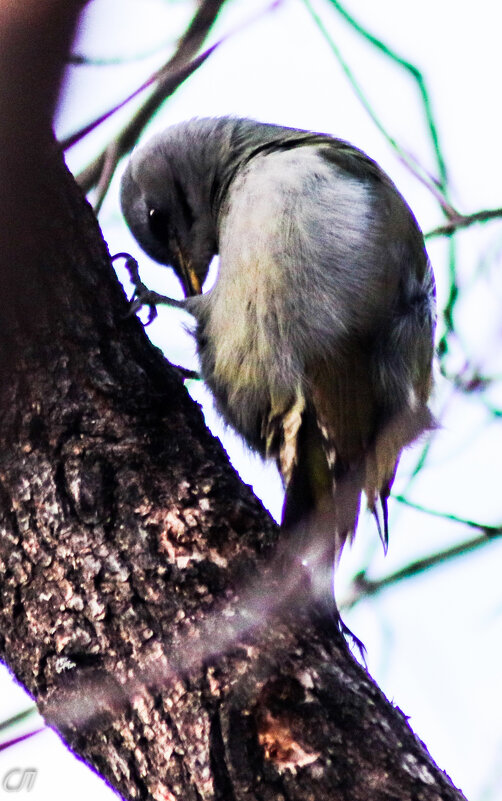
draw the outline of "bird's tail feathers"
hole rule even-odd
[[[347,539],[353,536],[359,515],[361,493],[364,487],[364,473],[360,459],[352,464],[343,465],[338,462],[333,443],[326,440],[326,431],[319,425],[313,408],[307,404],[303,411],[301,425],[296,429],[295,456],[293,463],[287,462],[291,469],[285,482],[286,491],[282,519],[282,527],[289,531],[301,524],[306,538],[316,541],[316,528],[329,533],[329,545],[322,544],[322,548],[328,552],[327,558],[331,565],[338,559]],[[284,458],[281,454],[280,461],[281,472],[284,478]]]
[[[376,437],[373,445],[368,451],[365,458],[365,475],[364,490],[367,500],[368,506],[375,518],[385,552],[388,544],[388,521],[387,502],[396,472],[401,452],[423,433],[436,427],[436,422],[432,414],[426,405],[422,404],[417,408],[406,408],[394,414],[390,419],[381,429]],[[377,507],[380,502],[380,511]]]
[[[362,493],[366,496],[368,508],[374,515],[382,544],[386,552],[388,543],[388,513],[387,504],[401,452],[421,434],[436,427],[436,423],[428,407],[423,403],[417,408],[407,408],[393,415],[380,429],[373,442],[351,457],[344,459],[324,426],[320,426],[314,408],[295,404],[291,413],[291,424],[285,428],[291,436],[284,440],[279,461],[286,488],[282,524],[285,529],[292,529],[301,522],[305,531],[311,530],[314,538],[316,521],[322,519],[323,530],[331,529],[332,542],[331,561],[339,561],[345,543],[353,539],[359,515]]]

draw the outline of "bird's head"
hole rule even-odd
[[[183,153],[182,144],[177,138],[172,142],[163,135],[152,140],[134,152],[123,176],[121,186],[121,205],[124,216],[133,234],[146,253],[157,262],[172,267],[181,282],[185,296],[190,297],[201,293],[211,260],[217,251],[215,226],[209,200],[209,178],[202,182],[199,174],[193,174],[190,159],[186,159],[187,143]]]

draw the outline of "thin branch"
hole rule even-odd
[[[452,514],[428,508],[411,501],[402,495],[393,495],[394,499],[400,503],[425,514],[458,523],[482,532],[485,537],[492,538],[499,536],[502,532],[502,525],[498,526],[494,526],[480,523],[479,521],[475,521]]]
[[[167,43],[163,42],[145,52],[141,52],[123,57],[124,56],[110,57],[95,57],[87,56],[82,53],[76,52],[71,53],[67,59],[67,63],[73,66],[80,67],[98,67],[119,66],[125,63],[129,64],[136,62],[143,61],[164,50],[168,45],[172,45],[172,42]]]
[[[205,59],[198,63],[192,61],[203,41],[208,34],[225,0],[203,0],[189,27],[180,42],[176,51],[156,76],[157,84],[151,95],[118,135],[76,179],[86,193],[100,183],[100,188],[96,202],[99,207],[102,203],[118,160],[133,147],[147,123],[165,99],[175,91],[178,87]],[[107,180],[101,180],[105,165],[108,173]],[[206,54],[206,58],[214,50],[214,46]]]
[[[147,86],[153,83],[157,84],[149,97],[117,136],[107,147],[76,179],[86,193],[98,184],[97,196],[94,210],[99,211],[119,160],[135,145],[143,129],[161,105],[214,51],[218,47],[234,35],[255,22],[262,15],[276,9],[284,0],[275,0],[267,7],[227,34],[198,57],[192,58],[209,31],[219,11],[225,0],[204,0],[189,29],[181,41],[174,56],[153,76],[130,97],[135,96]],[[119,107],[123,106],[131,98],[127,98]],[[103,117],[111,116],[114,110]]]
[[[0,722],[0,732],[15,725],[25,720],[33,715],[38,713],[36,705],[33,705],[5,720]]]
[[[354,577],[352,594],[349,599],[341,604],[342,609],[351,608],[362,599],[374,595],[403,580],[411,578],[432,568],[443,564],[447,561],[470,552],[488,544],[493,537],[482,535],[468,541],[415,561],[405,567],[378,580],[368,579],[364,571]],[[502,527],[498,532],[498,537],[502,532]]]
[[[447,169],[440,145],[438,131],[434,118],[430,99],[425,80],[420,70],[413,64],[398,54],[386,44],[371,33],[365,28],[336,0],[328,0],[338,11],[341,15],[359,34],[409,73],[415,81],[421,96],[428,127],[436,158],[440,179],[438,183],[440,189],[446,193],[447,181]]]
[[[343,609],[351,608],[361,600],[374,595],[402,581],[413,577],[430,569],[444,564],[448,561],[464,555],[485,546],[502,535],[502,525],[498,526],[487,525],[452,514],[430,509],[414,503],[401,495],[392,496],[399,502],[425,514],[458,523],[482,532],[479,536],[414,561],[402,568],[378,580],[367,579],[366,570],[361,571],[354,577],[348,599],[340,605]]]
[[[162,78],[167,90],[167,85],[165,67],[155,72],[143,83],[123,100],[103,114],[60,142],[61,149],[65,150],[69,149],[111,117],[118,111],[124,107],[131,101],[161,78]],[[170,75],[170,79],[171,94],[202,64],[221,43],[221,40],[180,69],[174,69]]]
[[[0,743],[0,752],[12,747],[17,744],[26,740],[36,735],[45,730],[45,727],[40,727],[40,728],[19,736],[8,741]]]
[[[305,6],[318,29],[328,44],[333,53],[339,62],[341,67],[354,91],[356,95],[377,128],[391,146],[407,166],[409,161],[407,154],[400,146],[396,140],[390,135],[372,107],[355,76],[334,40],[330,35],[320,17],[310,4],[310,0],[303,0]],[[415,168],[410,167],[415,175]]]
[[[460,216],[457,210],[450,203],[444,191],[440,186],[436,178],[426,171],[412,152],[406,151],[409,160],[416,165],[416,170],[413,174],[428,190],[434,197],[438,203],[441,209],[447,218],[455,218]],[[410,170],[409,162],[404,161],[399,157],[401,162]]]
[[[469,215],[464,215],[458,214],[452,217],[444,224],[436,228],[425,234],[425,238],[431,238],[441,236],[450,236],[455,233],[458,229],[464,228],[477,223],[484,222],[502,217],[502,208],[482,210]]]
[[[407,152],[388,131],[376,113],[350,67],[318,14],[312,7],[309,0],[303,0],[305,6],[317,27],[337,59],[353,90],[359,100],[377,128],[395,152],[399,159],[414,176],[429,189],[445,213],[456,213],[447,200],[445,182],[445,172],[441,180],[433,179],[416,159]],[[413,75],[420,74],[418,70],[394,54],[380,42],[380,50],[384,49],[391,58],[415,71]],[[435,124],[432,129],[435,152],[439,154],[440,168],[445,169],[438,143]],[[344,11],[344,16],[356,26],[370,41],[379,42],[367,32],[359,26]],[[427,118],[431,116],[428,97],[422,78],[422,97],[427,103],[425,107]],[[342,11],[341,5],[334,3],[338,10]]]

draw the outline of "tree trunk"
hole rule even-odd
[[[2,318],[0,325],[0,656],[36,700],[48,721],[73,749],[127,799],[244,801],[248,799],[447,800],[464,798],[435,765],[399,710],[393,707],[349,653],[339,633],[304,603],[271,604],[282,595],[281,578],[271,557],[278,536],[274,523],[232,469],[220,444],[206,429],[199,409],[190,399],[178,375],[148,341],[138,320],[130,317],[96,221],[50,137],[49,126],[61,70],[81,2],[28,0],[19,4],[0,0],[0,97],[6,113],[0,137]]]

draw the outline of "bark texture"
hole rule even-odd
[[[80,4],[61,0],[28,1],[13,12],[22,17],[23,8],[35,32],[19,27],[26,46],[18,65],[22,76],[32,53],[40,54],[36,13],[57,41],[52,50],[52,81],[37,91],[36,76],[25,82],[27,95],[11,115],[0,155],[1,280],[4,300],[0,334],[0,657],[38,702],[48,721],[74,750],[127,799],[167,801],[335,800],[346,801],[458,801],[464,797],[435,765],[399,710],[393,707],[348,652],[336,630],[305,603],[286,604],[271,615],[267,598],[281,595],[280,579],[269,565],[278,534],[272,520],[232,470],[218,441],[206,430],[199,408],[190,400],[179,377],[147,339],[139,322],[130,318],[93,213],[65,168],[47,129],[64,52]],[[8,23],[10,2],[0,0],[0,13]],[[29,104],[32,91],[37,94],[37,109]],[[30,126],[22,127],[25,114],[32,114]],[[16,67],[17,44],[9,66]]]

